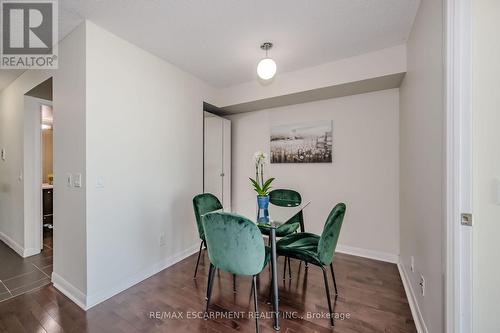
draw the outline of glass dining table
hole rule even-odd
[[[301,212],[306,207],[310,204],[310,201],[294,202],[287,200],[281,205],[270,204],[267,212],[259,211],[255,202],[244,202],[233,206],[232,213],[238,214],[246,217],[255,222],[259,227],[270,228],[269,241],[271,248],[271,253],[272,293],[273,297],[272,301],[274,316],[273,315],[274,324],[273,326],[275,330],[280,330],[279,317],[279,301],[278,288],[277,265],[276,240],[276,230],[282,225]],[[252,207],[253,207],[253,215],[252,212]]]

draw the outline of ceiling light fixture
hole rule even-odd
[[[264,80],[268,80],[274,77],[277,68],[276,64],[274,60],[268,57],[268,52],[273,46],[274,45],[270,42],[265,42],[259,47],[263,50],[265,50],[266,54],[265,58],[261,60],[258,64],[257,69],[257,73],[260,78]]]

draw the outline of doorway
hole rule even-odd
[[[229,120],[210,112],[204,111],[204,123],[203,180],[203,192],[213,194],[220,200],[225,211],[231,212],[231,122]]]
[[[19,253],[0,241],[0,259],[2,263],[0,273],[0,302],[41,287],[50,283],[53,266],[53,242],[51,202],[53,174],[52,168],[53,164],[52,141],[53,126],[52,99],[52,79],[48,79],[24,94],[23,135],[23,164],[19,177],[19,181],[24,181],[24,253]],[[51,196],[49,201],[47,195]]]
[[[52,102],[52,79],[48,79],[24,94],[23,99],[23,149],[21,153],[22,163],[19,180],[24,182],[23,207],[23,213],[24,247],[22,251],[18,251],[9,244],[0,241],[0,302],[41,287],[51,282],[53,255],[53,233],[48,224],[52,225],[52,213],[46,209],[52,205],[47,201],[41,200],[45,197],[44,192],[52,194],[53,171],[52,136],[53,125]],[[47,223],[46,229],[42,226]]]
[[[26,235],[32,233],[37,239],[34,239],[35,244],[38,239],[38,248],[42,251],[48,249],[52,250],[53,238],[53,195],[54,191],[53,186],[54,177],[53,170],[53,114],[52,77],[32,89],[25,94],[25,130],[27,141],[27,149],[33,151],[33,163],[29,162],[30,157],[25,155],[25,157],[28,161],[27,165],[33,164],[33,170],[25,170],[25,180],[28,181],[27,177],[33,178],[34,189],[33,190],[34,208],[32,220],[33,220],[33,230],[26,230]],[[29,142],[30,136],[29,132],[33,132],[33,140],[31,145]],[[28,225],[26,229],[31,229]]]

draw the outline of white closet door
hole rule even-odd
[[[207,115],[205,113],[204,122],[204,192],[213,194],[223,203],[223,184],[222,180],[223,170],[223,119],[219,117]]]
[[[222,179],[223,187],[223,207],[226,212],[231,212],[231,121],[227,119],[222,118],[223,124],[223,175]]]
[[[226,212],[231,212],[231,124],[230,120],[205,112],[204,119],[204,192],[214,194],[221,202]]]

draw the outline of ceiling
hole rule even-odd
[[[20,75],[25,71],[23,70],[12,70],[0,69],[0,91],[4,88],[6,87]]]
[[[46,100],[52,101],[53,99],[53,85],[52,78],[49,78],[32,89],[25,94],[25,95],[43,99]]]
[[[270,54],[277,62],[278,73],[296,70],[404,43],[408,37],[420,0],[216,0],[185,0],[181,1],[167,0],[65,0],[60,2],[61,30],[70,30],[79,23],[82,18],[87,18],[109,31],[187,71],[216,87],[224,87],[257,79],[256,64],[264,54],[259,48],[260,43],[271,40],[275,45]]]

